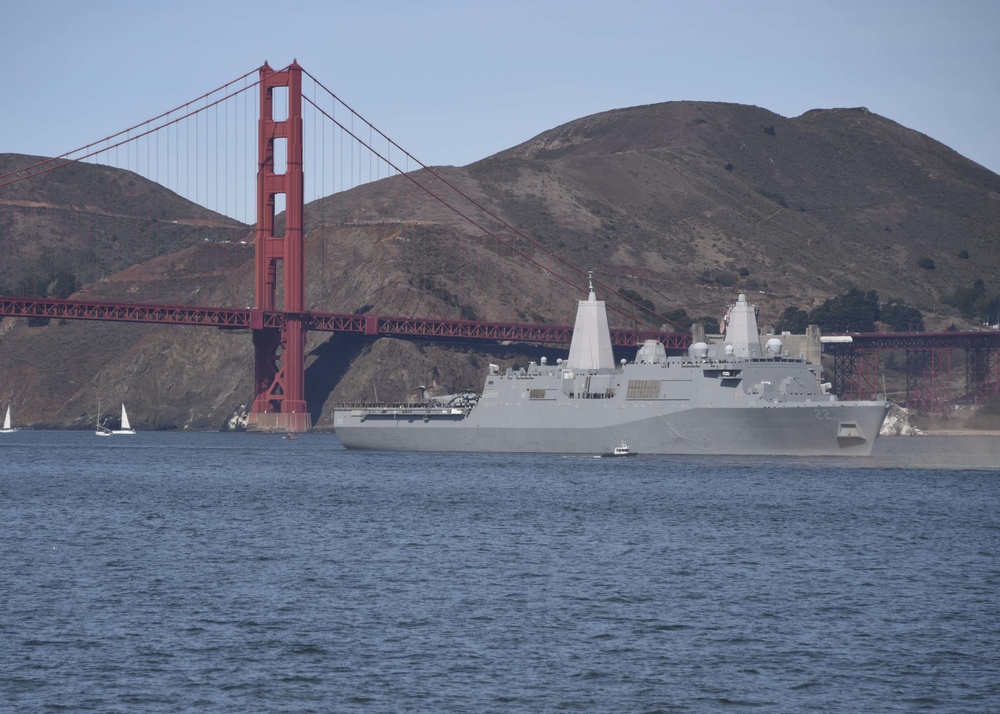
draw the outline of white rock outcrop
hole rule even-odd
[[[890,408],[889,412],[881,428],[880,433],[881,436],[920,436],[925,435],[925,432],[913,426],[909,420],[909,412],[897,405],[893,404]]]

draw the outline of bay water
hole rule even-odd
[[[274,435],[222,433],[150,433],[101,439],[88,432],[23,431],[0,436],[0,710],[14,712],[85,711],[108,712],[706,712],[751,709],[782,712],[1000,712],[1000,439],[993,437],[882,438],[870,459],[787,459],[667,456],[608,459],[546,455],[426,454],[345,451],[334,434],[308,434],[293,442]]]

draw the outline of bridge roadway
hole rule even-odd
[[[0,316],[128,322],[214,327],[222,329],[282,329],[289,312],[231,308],[214,308],[173,305],[134,304],[10,297],[0,296]],[[572,336],[572,326],[521,323],[504,323],[348,314],[306,312],[300,314],[307,330],[359,334],[375,337],[399,337],[489,342],[504,341],[532,343],[569,344]],[[634,346],[647,339],[659,340],[669,350],[684,351],[690,343],[690,334],[642,330],[612,329],[612,343],[616,346]]]
[[[214,308],[193,306],[117,303],[0,296],[0,316],[114,321],[214,327],[222,329],[281,329],[289,312],[284,311],[268,311],[245,308]],[[506,323],[333,313],[306,312],[302,314],[308,330],[360,334],[378,337],[417,337],[561,344],[569,344],[572,334],[572,326],[522,323]],[[831,355],[841,355],[866,350],[907,350],[941,348],[964,349],[1000,349],[1000,330],[927,333],[859,333],[825,336],[851,339],[843,342],[823,342],[823,353]],[[659,340],[669,350],[686,350],[691,340],[689,333],[612,328],[612,343],[616,346],[633,346],[647,339]]]

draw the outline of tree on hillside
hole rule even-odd
[[[881,321],[888,326],[891,331],[904,332],[922,332],[925,328],[921,312],[916,308],[909,306],[902,299],[894,299],[881,307]]]
[[[720,324],[718,319],[712,316],[702,316],[695,321],[703,325],[706,334],[720,334]]]
[[[971,288],[957,287],[950,296],[944,297],[943,302],[957,308],[963,316],[969,318],[973,317],[975,302],[984,295],[985,289],[985,282],[981,279],[976,279]]]
[[[685,328],[689,328],[693,322],[693,320],[682,307],[662,312],[662,315],[673,323]]]
[[[975,302],[976,313],[985,324],[995,325],[1000,323],[1000,294],[996,295],[990,296],[985,295]]]
[[[788,332],[792,334],[804,334],[809,324],[809,314],[804,310],[796,306],[788,306],[782,314],[776,327],[777,332]]]
[[[957,308],[963,316],[970,320],[974,319],[991,324],[996,324],[1000,318],[1000,294],[993,294],[987,291],[986,283],[981,279],[976,279],[971,288],[956,288],[950,296],[942,301]]]
[[[75,274],[65,271],[61,271],[56,274],[47,289],[50,296],[57,299],[64,299],[75,293],[78,287],[78,281]]]
[[[865,293],[857,288],[851,288],[846,294],[827,300],[809,314],[809,323],[818,325],[825,332],[875,332],[875,323],[880,317],[880,309],[877,291],[872,290]]]
[[[18,281],[15,288],[15,293],[18,297],[33,298],[42,298],[47,297],[48,278],[33,274],[21,277]]]

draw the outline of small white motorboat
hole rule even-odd
[[[635,456],[636,454],[632,452],[624,439],[623,439],[619,445],[615,447],[612,452],[604,453],[600,455],[603,457],[626,457]]]

